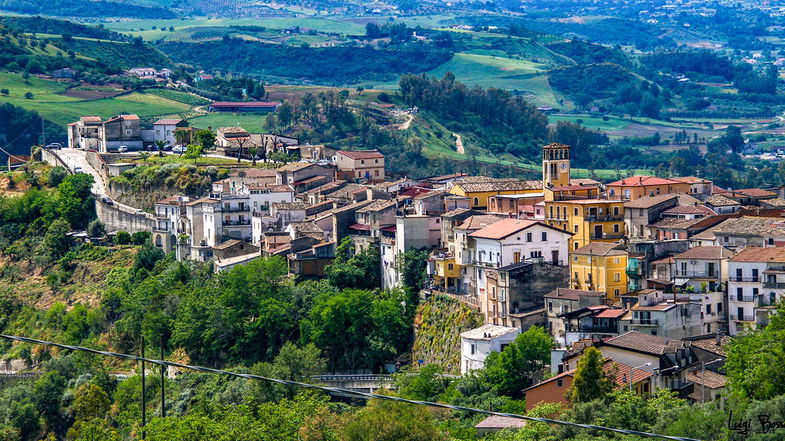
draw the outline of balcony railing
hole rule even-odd
[[[633,319],[631,323],[632,325],[637,326],[659,326],[659,320],[655,319]]]
[[[686,271],[676,270],[674,273],[674,277],[685,278],[718,278],[718,271]]]
[[[730,275],[729,280],[733,282],[760,282],[761,280],[759,276],[741,277],[743,276],[731,276]]]
[[[785,289],[785,283],[779,282],[764,282],[763,285],[764,288],[775,289]]]
[[[585,220],[589,222],[598,222],[619,221],[624,221],[624,215],[591,215],[587,216]]]
[[[753,302],[754,300],[754,296],[750,295],[745,295],[741,296],[735,295],[731,295],[730,297],[730,301],[733,302]]]
[[[222,208],[222,212],[228,213],[229,212],[247,212],[251,211],[249,206],[241,206],[239,207],[228,207],[230,208],[224,207]]]
[[[624,233],[620,232],[610,232],[612,233],[595,234],[597,233],[592,234],[591,238],[594,239],[620,239],[624,237]]]
[[[224,220],[223,223],[224,226],[247,226],[251,225],[251,221],[249,220]]]
[[[618,328],[609,326],[593,325],[582,325],[577,327],[577,329],[571,329],[567,332],[581,332],[600,333],[609,334],[618,333]]]
[[[752,322],[755,320],[753,315],[748,315],[746,314],[742,315],[734,314],[730,314],[729,317],[731,321],[737,321]]]

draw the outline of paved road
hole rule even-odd
[[[96,195],[103,196],[107,194],[106,185],[102,175],[89,164],[86,159],[86,152],[83,150],[66,148],[55,151],[73,172],[76,167],[80,167],[82,172],[91,174],[94,178],[93,191]]]

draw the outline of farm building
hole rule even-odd
[[[270,113],[276,110],[281,103],[279,102],[216,102],[209,105],[208,111],[213,112],[243,112],[266,113]]]

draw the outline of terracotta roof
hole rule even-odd
[[[681,206],[676,206],[663,211],[662,214],[665,215],[697,215],[712,216],[718,214],[714,212],[714,211],[707,207],[702,205],[679,205]]]
[[[603,371],[612,378],[615,388],[619,388],[628,386],[630,381],[628,378],[631,366],[614,361],[610,358],[606,358],[603,362]],[[578,369],[573,369],[557,375],[541,382],[524,390],[524,392],[567,376],[573,377]],[[652,377],[651,373],[641,369],[636,368],[632,368],[632,380],[633,384],[638,383]]]
[[[491,415],[486,418],[475,425],[475,429],[512,429],[524,427],[526,425],[526,421],[522,419],[495,415]]]
[[[285,171],[289,172],[298,171],[316,165],[312,163],[298,162],[293,162],[284,165],[275,169],[278,171]]]
[[[464,208],[457,208],[452,210],[451,210],[442,214],[442,217],[447,218],[451,218],[468,212],[472,212],[473,210],[472,209]]]
[[[745,216],[738,218],[730,219],[722,223],[720,228],[716,229],[714,233],[727,234],[750,235],[756,236],[773,235],[780,236],[785,235],[785,218],[779,217],[755,217]]]
[[[644,186],[667,185],[678,184],[682,183],[672,179],[662,178],[651,176],[632,176],[607,184],[608,187],[633,187]]]
[[[240,127],[221,127],[217,129],[217,133],[224,134],[224,135],[229,134],[234,134],[247,135],[248,133],[246,130]]]
[[[581,255],[610,256],[627,255],[627,251],[619,247],[620,244],[614,243],[593,242],[570,252],[570,254]]]
[[[660,195],[650,196],[646,196],[633,200],[624,203],[625,208],[650,208],[670,200],[679,197],[675,194],[662,194]]]
[[[707,259],[718,260],[730,258],[734,254],[730,250],[722,246],[699,246],[697,247],[693,247],[684,252],[674,255],[674,259]]]
[[[470,234],[470,237],[490,239],[503,239],[518,232],[539,224],[545,227],[545,224],[541,224],[537,221],[507,218],[487,226]]]
[[[630,309],[633,311],[666,311],[675,308],[677,304],[673,303],[664,302],[653,305],[643,306],[645,305],[636,304]]]
[[[306,210],[308,206],[302,202],[273,202],[271,206],[277,210]]]
[[[720,336],[719,345],[717,341],[717,338],[715,334],[705,334],[703,335],[686,338],[684,340],[690,341],[692,347],[696,347],[711,353],[722,356],[726,356],[726,351],[725,349],[732,339],[730,336],[724,335]]]
[[[757,188],[751,188],[747,189],[742,189],[734,190],[730,193],[734,194],[740,194],[747,197],[770,197],[772,198],[777,196],[777,193]]]
[[[591,316],[591,317],[596,318],[618,318],[622,316],[628,312],[624,309],[618,308],[609,308],[601,311]]]
[[[370,204],[357,210],[357,213],[362,213],[375,211],[379,211],[391,208],[395,208],[398,203],[394,200],[375,200]]]
[[[705,384],[705,386],[712,389],[716,389],[725,387],[727,381],[727,377],[714,371],[708,370],[701,371],[699,368],[694,371],[688,372],[685,376],[685,380],[695,383],[697,385]]]
[[[652,262],[652,264],[672,264],[676,262],[672,256],[668,256],[668,257],[663,258]]]
[[[384,155],[377,150],[357,150],[353,151],[338,151],[337,153],[348,157],[356,160],[363,159],[367,159],[384,158]]]
[[[768,199],[762,200],[759,202],[763,205],[771,207],[785,207],[785,199],[777,197],[777,198]]]
[[[635,331],[630,331],[618,336],[605,340],[603,344],[608,346],[621,348],[659,356],[668,353],[673,353],[685,346],[684,342],[680,340],[667,339],[663,337],[645,334]]]
[[[541,190],[542,188],[542,182],[538,180],[520,181],[514,180],[516,181],[502,181],[480,182],[473,183],[471,182],[463,182],[457,183],[454,185],[461,187],[466,193],[479,192],[508,191]]]
[[[184,120],[182,119],[169,119],[163,118],[165,119],[160,119],[155,122],[154,125],[174,125],[178,124]]]
[[[499,221],[505,217],[494,215],[474,215],[467,218],[459,225],[455,228],[459,229],[470,230],[478,230]]]
[[[229,176],[232,177],[257,178],[270,178],[276,176],[276,169],[256,168],[245,168],[243,169],[235,169],[231,170]]]
[[[705,202],[708,205],[719,207],[729,206],[740,205],[740,203],[721,194],[713,194],[707,198]]]
[[[605,297],[606,293],[602,292],[561,288],[557,288],[544,296],[546,298],[552,298],[565,299],[569,300],[578,301],[580,297]]]
[[[503,336],[512,333],[518,333],[521,331],[517,328],[491,324],[487,324],[460,334],[461,338],[476,340],[489,340]]]
[[[688,176],[686,177],[673,177],[672,179],[679,182],[692,184],[699,183],[708,183],[712,182],[705,179],[692,176]]]
[[[243,241],[235,239],[231,239],[214,246],[213,248],[217,250],[222,250],[227,249],[233,246],[238,244],[245,243]]]
[[[97,116],[84,116],[79,118],[81,122],[99,123],[102,121],[101,117]]]
[[[705,219],[705,217],[694,219],[672,218],[665,218],[655,223],[650,225],[650,227],[658,228],[663,229],[681,229],[686,230],[697,224]]]
[[[733,262],[770,262],[785,263],[785,248],[779,247],[769,247],[765,248],[757,247],[748,247],[743,249],[729,260]]]
[[[291,222],[288,226],[294,231],[301,233],[322,233],[325,231],[313,222]]]
[[[445,190],[432,190],[434,191],[429,191],[424,193],[420,193],[415,196],[414,197],[415,200],[427,199],[428,198],[441,196],[445,194]]]

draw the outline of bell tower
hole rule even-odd
[[[543,146],[542,174],[543,188],[547,188],[561,186],[567,186],[570,182],[570,146],[562,144],[554,144]]]

